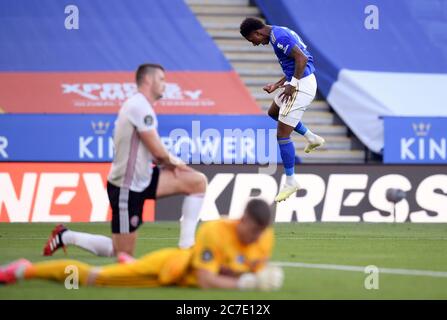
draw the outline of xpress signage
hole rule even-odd
[[[398,166],[376,165],[308,165],[304,164],[297,167],[297,179],[301,187],[297,194],[275,206],[277,222],[313,222],[317,221],[328,222],[413,222],[436,223],[447,222],[447,174],[445,166]],[[262,172],[259,166],[229,166],[199,166],[197,167],[209,177],[209,184],[202,213],[202,220],[214,219],[225,213],[234,218],[240,217],[247,199],[260,196],[273,205],[279,187],[285,180],[280,168],[273,176]],[[176,213],[176,216],[164,215],[158,219],[176,219],[180,217],[181,197],[176,204],[172,199],[168,202],[158,201],[157,208],[163,212]],[[406,192],[406,198],[395,205],[387,200],[386,193],[389,188],[397,188]],[[173,211],[168,209],[174,207],[179,208]]]
[[[60,114],[44,115],[16,114],[12,115],[7,114],[0,116],[0,161],[40,161],[107,162],[112,161],[114,152],[113,137],[114,123],[117,115],[64,115]],[[275,162],[279,159],[276,138],[275,122],[264,116],[251,115],[237,116],[230,116],[158,115],[159,131],[162,141],[169,150],[190,164],[265,164]]]
[[[137,91],[133,72],[11,72],[0,72],[0,85],[2,92],[0,99],[0,106],[6,113],[71,113],[75,114],[88,113],[92,114],[105,113],[116,113],[123,102]],[[167,82],[163,98],[154,104],[155,111],[160,114],[260,114],[260,110],[235,72],[167,72]],[[27,95],[22,94],[20,88],[27,87]]]
[[[443,166],[414,166],[336,165],[300,165],[297,176],[302,189],[286,201],[274,206],[277,222],[317,222],[404,222],[447,223],[447,175]],[[73,222],[106,221],[110,219],[106,189],[106,177],[110,165],[103,163],[64,164],[58,163],[0,163],[0,222],[31,222],[52,221]],[[227,214],[232,218],[239,217],[247,200],[254,197],[260,197],[272,204],[279,187],[285,181],[280,171],[272,175],[263,173],[260,167],[255,165],[200,165],[194,167],[208,175],[209,183],[201,216],[202,220],[211,220]],[[154,215],[153,201],[146,206],[145,220],[179,220],[183,196],[157,201]],[[406,197],[395,205],[387,200],[386,193],[389,188],[397,188],[406,192]]]
[[[384,163],[440,163],[447,164],[447,117],[384,117]]]

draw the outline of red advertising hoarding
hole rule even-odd
[[[111,221],[111,211],[107,194],[106,185],[107,175],[110,167],[110,163],[0,163],[0,222],[90,222]],[[143,221],[153,221],[155,203],[152,199],[145,202],[143,217]]]
[[[7,113],[116,113],[124,100],[133,95],[137,90],[133,72],[42,72],[36,73],[16,72],[12,73],[0,73],[0,85],[2,92],[0,96],[0,111]],[[155,104],[155,111],[160,114],[259,114],[260,110],[255,101],[245,87],[236,73],[232,72],[167,72],[166,87],[164,97]]]

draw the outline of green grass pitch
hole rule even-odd
[[[148,289],[120,288],[90,288],[81,287],[77,290],[66,290],[64,284],[35,280],[14,285],[0,287],[0,299],[230,299],[234,300],[243,299],[447,299],[447,224],[374,224],[362,223],[358,224],[326,223],[289,223],[287,224],[275,224],[276,242],[273,258],[274,261],[320,264],[362,266],[374,265],[380,268],[440,271],[445,273],[437,276],[379,273],[379,289],[365,289],[364,282],[368,275],[361,271],[332,270],[315,268],[285,267],[285,283],[283,288],[276,292],[246,292],[215,290],[204,291],[194,288],[152,288]],[[21,257],[36,261],[46,260],[40,252],[54,224],[4,224],[0,225],[0,265]],[[147,223],[140,228],[137,249],[137,257],[153,250],[177,245],[178,224],[173,222]],[[67,257],[61,250],[50,259],[73,258],[92,264],[100,265],[112,263],[114,259],[97,257],[74,247],[69,247]],[[109,224],[100,223],[67,225],[75,230],[109,235]]]

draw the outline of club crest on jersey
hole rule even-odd
[[[243,255],[239,255],[237,258],[237,262],[243,264],[245,261],[245,257]]]
[[[204,252],[203,250],[202,256],[202,260],[205,261],[209,261],[213,259],[213,256],[211,251],[209,250],[205,250]]]
[[[154,121],[152,116],[151,115],[147,115],[146,117],[145,115],[144,121],[145,125],[149,126],[153,124],[153,120]]]

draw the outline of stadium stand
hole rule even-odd
[[[317,77],[321,92],[336,112],[364,144],[372,151],[380,153],[383,147],[383,125],[381,116],[447,116],[447,110],[443,103],[447,98],[447,17],[447,2],[439,0],[400,0],[392,1],[380,0],[374,1],[378,16],[378,30],[365,28],[364,21],[371,12],[367,7],[372,3],[368,1],[320,0],[309,1],[301,0],[280,0],[276,1],[256,0],[257,4],[270,23],[288,26],[300,32],[314,55],[317,67]]]
[[[1,4],[0,57],[0,110],[9,113],[115,113],[123,99],[132,92],[133,71],[137,65],[145,61],[158,61],[168,69],[169,93],[172,97],[155,106],[160,114],[262,114],[272,100],[260,87],[282,74],[270,48],[252,46],[241,38],[237,27],[245,16],[265,16],[269,23],[289,26],[301,34],[315,56],[320,97],[305,114],[304,119],[316,132],[326,136],[326,148],[309,155],[302,155],[303,140],[295,135],[295,145],[304,162],[364,162],[366,157],[362,146],[350,133],[354,133],[370,150],[381,153],[383,145],[383,128],[380,116],[394,115],[443,116],[447,112],[440,101],[446,101],[447,71],[447,38],[446,34],[447,12],[445,1],[400,0],[394,5],[382,0],[377,2],[381,14],[379,30],[367,30],[363,25],[367,1],[357,1],[354,7],[343,1],[323,1],[281,0],[277,1],[219,0],[174,0],[168,3],[152,0],[141,2],[134,0],[126,1],[126,10],[122,10],[123,1],[113,0],[106,4],[99,0],[77,2],[83,11],[80,30],[71,31],[61,27],[63,20],[55,16],[65,9],[63,3],[47,0],[38,3],[24,0]],[[201,107],[191,104],[184,93],[188,91],[202,93]],[[399,28],[405,28],[405,32],[391,32]],[[26,96],[18,90],[27,87]],[[415,50],[414,39],[419,43]],[[192,12],[198,17],[205,31]]]
[[[441,51],[443,57],[444,65],[447,60],[447,2],[440,0],[409,0],[408,4],[410,13],[423,29],[426,35],[428,35],[431,44]],[[439,61],[440,65],[443,61]]]
[[[1,4],[0,18],[3,26],[0,30],[2,49],[0,53],[0,71],[78,71],[93,70],[118,71],[131,70],[144,61],[157,61],[169,70],[182,71],[198,70],[207,71],[230,71],[231,67],[221,53],[200,26],[183,1],[177,0],[167,2],[151,0],[141,1],[136,0],[124,1],[114,0],[106,2],[95,0],[80,0],[75,3],[82,10],[79,29],[71,31],[64,29],[60,13],[64,11],[66,3],[49,0],[40,1],[15,1]],[[181,59],[177,56],[181,52]]]
[[[159,113],[193,113],[210,114],[231,113],[260,114],[259,110],[228,62],[182,0],[165,1],[113,0],[105,2],[100,0],[80,0],[75,3],[80,11],[79,29],[74,30],[64,27],[64,11],[66,3],[51,0],[0,2],[0,84],[2,91],[0,106],[5,112],[34,113],[44,112],[55,113],[116,113],[119,104],[111,101],[122,99],[132,91],[133,75],[138,65],[147,62],[158,62],[168,70],[168,82],[173,82],[168,89],[173,103],[166,106],[166,101],[155,109]],[[202,101],[206,107],[197,108],[180,99],[186,90],[201,93]],[[19,94],[19,88],[27,87],[27,95]],[[89,107],[72,106],[80,100]]]
[[[239,26],[242,20],[248,16],[256,16],[262,18],[261,11],[248,0],[186,0],[191,9],[225,55],[233,67],[238,73],[264,113],[266,112],[272,101],[272,97],[263,91],[262,87],[268,83],[275,82],[283,75],[271,46],[261,46],[255,47],[240,37]],[[325,147],[310,154],[304,154],[303,150],[305,143],[303,139],[297,135],[293,135],[296,149],[303,162],[360,163],[365,162],[365,153],[361,144],[353,138],[348,136],[348,129],[331,110],[324,98],[315,100],[304,116],[305,123],[309,125],[315,132],[324,136],[327,142]]]

